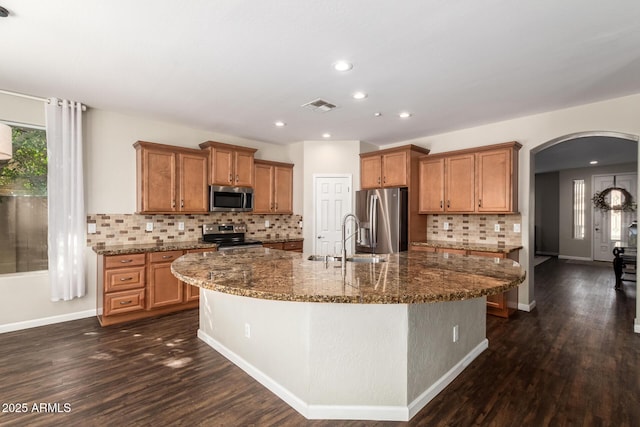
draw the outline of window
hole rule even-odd
[[[47,235],[48,231],[47,216],[47,168],[46,131],[42,129],[12,125],[12,159],[0,161],[0,274],[44,270],[48,269]]]
[[[581,240],[585,238],[585,180],[573,180],[573,238]]]
[[[610,241],[617,241],[621,240],[622,232],[622,211],[618,210],[610,210]],[[622,192],[619,190],[612,190],[610,193],[610,206],[618,206],[622,204]]]

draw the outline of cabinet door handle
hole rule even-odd
[[[383,179],[383,183],[386,183],[386,176],[384,176]]]
[[[128,281],[133,279],[133,277],[128,277],[124,278],[120,278],[120,281]]]
[[[231,173],[229,176],[229,182],[233,182],[233,177]]]
[[[377,183],[380,184],[381,183],[381,179],[379,176],[377,179]]]
[[[176,204],[175,200],[173,200],[172,203],[172,208],[175,208]]]
[[[181,207],[184,207],[184,200],[181,200]]]
[[[122,263],[130,263],[134,260],[130,259],[124,259],[119,261]]]
[[[239,175],[236,175],[236,182],[239,182]]]
[[[173,255],[166,255],[162,256],[162,259],[169,259],[173,258]]]
[[[479,199],[478,203],[478,207],[482,207],[481,199]]]
[[[128,300],[130,301],[122,301],[121,300],[120,305],[124,305],[131,304],[132,302],[132,300]]]
[[[451,207],[450,206],[450,200],[447,200],[447,208]]]
[[[278,205],[276,201],[275,205],[275,209],[277,212],[278,208]]]
[[[440,207],[442,210],[443,206],[443,202],[441,199],[440,203]]]

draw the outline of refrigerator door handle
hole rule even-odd
[[[375,253],[377,245],[377,196],[373,195],[371,196],[370,217],[370,226],[371,240],[370,238],[372,250]]]

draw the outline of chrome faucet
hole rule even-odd
[[[349,213],[344,216],[342,223],[342,245],[341,266],[344,271],[346,268],[346,261],[347,255],[346,244],[347,240],[356,235],[357,242],[361,241],[360,240],[360,223],[356,215],[352,213]],[[349,218],[351,218],[355,221],[356,227],[356,231],[349,236],[346,236],[346,223]]]

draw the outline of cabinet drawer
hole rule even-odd
[[[433,247],[417,245],[413,245],[409,247],[411,251],[428,252],[434,253],[437,252],[437,248]]]
[[[149,254],[149,260],[151,263],[164,262],[171,262],[176,259],[183,255],[183,251],[166,251],[162,252],[155,252]]]
[[[276,249],[283,250],[284,246],[283,247],[283,243],[263,243],[263,247],[266,248]]]
[[[454,254],[461,255],[465,255],[467,254],[467,250],[463,249],[440,248],[438,248],[437,252],[440,253]]]
[[[145,256],[144,252],[139,254],[113,255],[104,257],[104,268],[107,269],[124,267],[137,266],[144,266],[145,262]]]
[[[144,296],[145,292],[143,288],[138,290],[131,290],[106,294],[104,301],[103,315],[106,316],[137,311],[143,311],[145,302]]]
[[[111,269],[105,271],[105,292],[111,292],[139,288],[143,288],[145,284],[145,266],[131,268]]]
[[[506,254],[501,252],[495,252],[475,251],[469,251],[469,255],[481,256],[495,258],[499,258],[501,259],[506,258]]]
[[[303,242],[301,241],[296,241],[292,242],[285,242],[284,245],[284,250],[294,251],[297,250],[302,250],[303,246]]]

